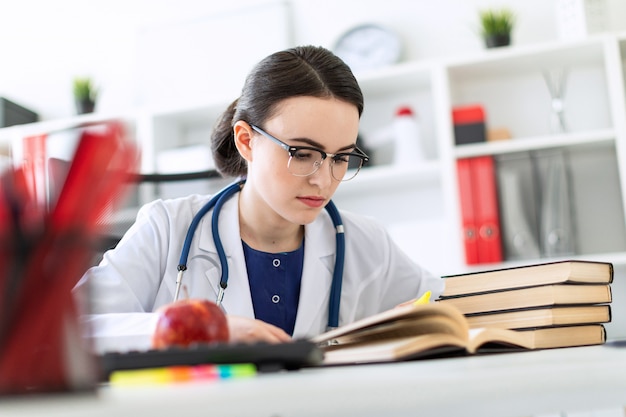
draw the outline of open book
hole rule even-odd
[[[324,333],[310,340],[323,346],[324,354],[324,364],[340,364],[386,362],[454,354],[472,354],[489,351],[526,350],[601,344],[606,340],[605,328],[600,324],[546,328],[527,330],[513,330],[498,328],[486,328],[470,329],[466,317],[454,307],[440,303],[433,303],[425,305],[409,305],[395,308]]]

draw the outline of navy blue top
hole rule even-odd
[[[269,253],[255,250],[242,241],[254,311],[255,318],[274,325],[284,330],[288,335],[293,335],[299,299],[304,253],[304,241],[299,249],[291,252]]]

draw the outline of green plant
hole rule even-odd
[[[479,12],[481,28],[481,33],[484,38],[491,36],[506,35],[510,35],[516,20],[515,14],[509,9],[504,8],[502,9],[490,9],[482,10]]]
[[[74,95],[76,100],[83,101],[90,101],[95,102],[98,94],[98,92],[91,78],[87,77],[76,77],[73,81],[73,89]]]

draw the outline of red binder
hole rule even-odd
[[[467,264],[475,264],[499,262],[503,260],[500,229],[498,197],[495,173],[495,164],[492,155],[457,160],[457,172],[459,179],[459,187],[462,223],[464,231],[464,244]]]
[[[475,214],[473,197],[471,168],[470,159],[457,159],[457,171],[459,191],[460,206],[463,246],[464,244],[466,263],[469,265],[478,263],[478,250],[476,232]]]
[[[477,237],[478,239],[478,257],[479,263],[501,262],[503,260],[501,242],[498,197],[496,181],[496,175],[494,159],[492,156],[483,156],[472,158],[472,173],[473,187],[475,194],[475,206],[476,222],[478,229]]]
[[[46,160],[47,156],[46,145],[47,135],[42,134],[23,138],[23,169],[27,187],[29,192],[36,198],[36,201],[44,207],[47,200],[47,179]]]

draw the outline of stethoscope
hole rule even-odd
[[[174,301],[178,300],[182,282],[183,273],[187,268],[187,261],[193,237],[202,218],[212,209],[212,235],[220,263],[221,269],[220,281],[216,304],[221,306],[228,281],[228,263],[218,230],[218,218],[222,207],[229,198],[242,189],[245,179],[227,186],[210,199],[198,212],[192,220],[186,234],[179,262]],[[332,220],[336,233],[336,257],[332,280],[329,304],[328,327],[330,329],[338,327],[340,301],[345,254],[345,238],[343,222],[338,210],[331,200],[325,207]]]

